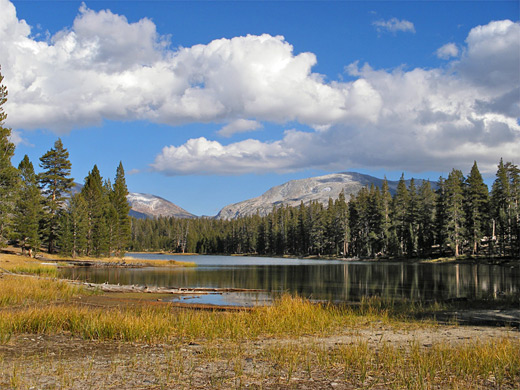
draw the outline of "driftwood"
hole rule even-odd
[[[265,290],[255,289],[227,288],[190,288],[168,287],[155,287],[132,285],[97,284],[95,283],[81,283],[89,288],[98,289],[104,292],[133,292],[148,293],[171,294],[201,294],[201,295],[213,293],[242,292],[265,292]]]

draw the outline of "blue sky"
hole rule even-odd
[[[455,167],[467,173],[475,159],[491,183],[499,157],[518,163],[520,155],[520,31],[518,2],[453,1],[449,2],[246,1],[242,2],[120,1],[0,1],[0,63],[10,95],[5,108],[17,147],[13,163],[17,165],[26,153],[35,164],[60,136],[71,157],[73,178],[80,183],[95,163],[105,178],[112,178],[120,160],[126,169],[129,191],[157,194],[198,215],[215,215],[223,206],[256,196],[288,180],[351,170],[397,180],[403,171],[409,177],[437,179]]]

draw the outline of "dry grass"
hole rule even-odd
[[[156,260],[133,258],[126,257],[122,258],[116,257],[104,257],[100,258],[86,257],[83,256],[74,258],[51,254],[52,255],[46,254],[45,258],[57,261],[70,261],[81,262],[83,261],[93,263],[120,265],[140,266],[159,267],[196,267],[195,262],[190,262],[170,260]]]
[[[66,301],[81,294],[89,294],[89,292],[80,286],[74,286],[62,281],[45,278],[38,278],[9,275],[0,275],[0,307],[17,306],[22,305],[27,308],[35,304],[48,303],[58,301]],[[23,309],[20,313],[24,313]]]
[[[272,343],[214,342],[198,344],[178,343],[154,345],[96,343],[74,339],[72,346],[63,347],[63,339],[57,339],[54,345],[43,342],[44,351],[37,354],[10,354],[0,355],[0,387],[13,389],[42,388],[80,389],[87,388],[190,389],[240,389],[244,388],[263,389],[322,389],[326,388],[349,389],[518,389],[520,384],[520,341],[506,338],[500,340],[463,343],[456,346],[442,342],[426,347],[413,343],[406,345],[381,344],[375,348],[362,340],[356,342],[327,347],[317,343]],[[39,343],[37,339],[29,340],[19,342],[22,348]]]
[[[190,309],[173,310],[168,306],[146,306],[134,308],[97,308],[81,307],[76,304],[52,306],[29,306],[22,310],[5,311],[0,319],[0,333],[5,338],[12,334],[29,333],[37,334],[41,333],[52,334],[67,332],[86,339],[115,340],[138,342],[167,342],[178,339],[187,340],[247,340],[269,337],[296,337],[308,334],[327,335],[345,328],[353,329],[366,327],[375,322],[406,329],[419,326],[428,326],[427,323],[417,321],[407,322],[393,319],[385,309],[363,307],[359,308],[344,308],[316,305],[306,300],[284,295],[271,306],[257,308],[251,311],[222,312],[195,311]],[[66,290],[62,282],[38,281],[42,283],[50,283],[47,287],[50,291],[59,291],[64,288],[70,296],[79,290]],[[10,292],[8,296],[19,296],[25,294],[20,291]],[[26,289],[36,291],[32,285]],[[26,282],[16,283],[10,283],[19,286]],[[14,302],[6,300],[5,306]]]

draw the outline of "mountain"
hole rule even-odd
[[[283,206],[287,205],[292,207],[297,206],[302,202],[306,204],[312,201],[318,201],[323,204],[327,204],[329,198],[336,199],[343,190],[348,201],[350,195],[358,192],[362,187],[367,186],[374,185],[381,188],[383,180],[375,177],[353,172],[345,172],[309,178],[290,181],[270,189],[261,196],[226,206],[220,211],[216,218],[221,219],[232,219],[258,213],[262,216],[266,215],[272,211],[273,207]],[[390,191],[393,195],[397,189],[398,181],[388,181]],[[416,186],[420,186],[423,180],[416,180]],[[433,183],[431,187],[436,187]]]
[[[161,216],[183,218],[198,218],[196,216],[167,200],[155,195],[140,193],[129,193],[127,199],[131,207],[129,215],[133,217],[141,219],[152,218]],[[72,194],[82,191],[83,185],[78,183],[73,183]]]
[[[130,215],[139,218],[157,217],[159,216],[183,218],[196,218],[196,216],[190,213],[169,201],[160,197],[154,195],[141,193],[129,193],[127,198],[131,207]]]

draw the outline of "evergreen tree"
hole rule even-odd
[[[511,208],[511,232],[512,236],[511,251],[512,256],[520,257],[520,170],[517,165],[510,162],[507,162],[506,166],[510,183],[511,202],[510,200]]]
[[[81,192],[86,202],[88,219],[87,228],[87,239],[86,252],[87,256],[99,257],[103,253],[108,252],[108,230],[106,222],[106,212],[108,201],[103,185],[100,172],[95,164],[92,170],[85,179],[85,184]]]
[[[118,213],[115,207],[113,200],[114,192],[110,180],[106,180],[103,189],[103,197],[106,201],[104,209],[104,219],[106,227],[106,242],[105,251],[109,257],[116,249],[118,241],[119,235],[119,222]],[[163,236],[166,233],[161,232]]]
[[[77,193],[71,197],[69,206],[63,215],[61,221],[59,240],[61,252],[74,258],[86,254],[88,225],[88,214],[86,201],[81,193]]]
[[[23,252],[28,251],[30,256],[39,251],[41,242],[39,234],[39,225],[43,210],[42,208],[43,198],[37,183],[37,177],[34,171],[34,168],[27,155],[25,155],[23,160],[19,164],[18,169],[21,181],[19,196],[16,203],[16,212],[15,227],[16,235],[21,246]]]
[[[435,241],[435,218],[436,196],[435,192],[432,189],[429,181],[423,181],[418,192],[419,203],[418,216],[418,247],[421,255],[430,255]]]
[[[407,209],[407,220],[408,226],[406,251],[407,251],[408,256],[415,256],[418,251],[419,217],[419,198],[415,184],[415,181],[412,177],[408,188],[409,198]]]
[[[340,254],[344,257],[346,257],[348,253],[348,243],[350,238],[348,207],[343,190],[339,195],[339,196],[334,205],[335,210],[334,214],[335,224],[335,235],[336,251],[336,255],[340,255]]]
[[[384,243],[384,236],[383,232],[384,224],[384,211],[382,197],[379,188],[371,185],[369,196],[367,214],[368,221],[369,249],[369,256],[373,257],[382,254]]]
[[[14,144],[10,141],[11,129],[3,126],[7,117],[2,107],[7,102],[8,90],[2,83],[4,78],[0,71],[0,248],[6,245],[10,236],[17,193],[16,192],[17,186],[16,184],[18,179],[16,169],[12,166],[11,159],[14,153],[15,148]]]
[[[383,241],[383,254],[388,254],[390,246],[390,240],[392,224],[391,217],[392,197],[389,190],[388,182],[385,175],[382,186],[381,193],[381,203],[383,215],[383,223],[382,227]]]
[[[453,251],[455,256],[459,256],[461,252],[464,234],[464,230],[465,218],[463,206],[464,196],[464,176],[460,170],[453,169],[445,183],[446,189],[446,227],[448,234],[447,238],[449,244]]]
[[[53,147],[40,158],[40,167],[44,170],[39,175],[39,181],[45,197],[45,208],[44,235],[48,248],[49,253],[54,253],[56,240],[58,236],[58,231],[60,220],[60,215],[66,204],[66,199],[70,192],[74,181],[70,177],[71,165],[68,151],[63,146],[61,139],[57,139]]]
[[[407,213],[410,200],[410,196],[404,179],[404,174],[402,174],[397,187],[397,191],[392,203],[392,213],[393,229],[395,233],[395,237],[397,240],[397,255],[402,256],[406,251],[409,234],[408,217]]]
[[[491,204],[494,227],[494,232],[496,232],[496,239],[500,255],[504,255],[511,242],[511,191],[507,168],[501,159],[499,163],[496,178],[493,184],[491,194]]]
[[[471,250],[473,255],[477,255],[478,251],[479,243],[487,231],[487,226],[489,195],[488,189],[482,178],[475,160],[469,175],[466,180],[465,192],[464,196],[467,240],[471,243]]]
[[[444,253],[446,249],[448,233],[447,228],[447,203],[446,184],[446,180],[441,176],[439,179],[437,192],[435,212],[435,222],[436,238],[436,242],[439,246],[440,250],[440,255]]]

